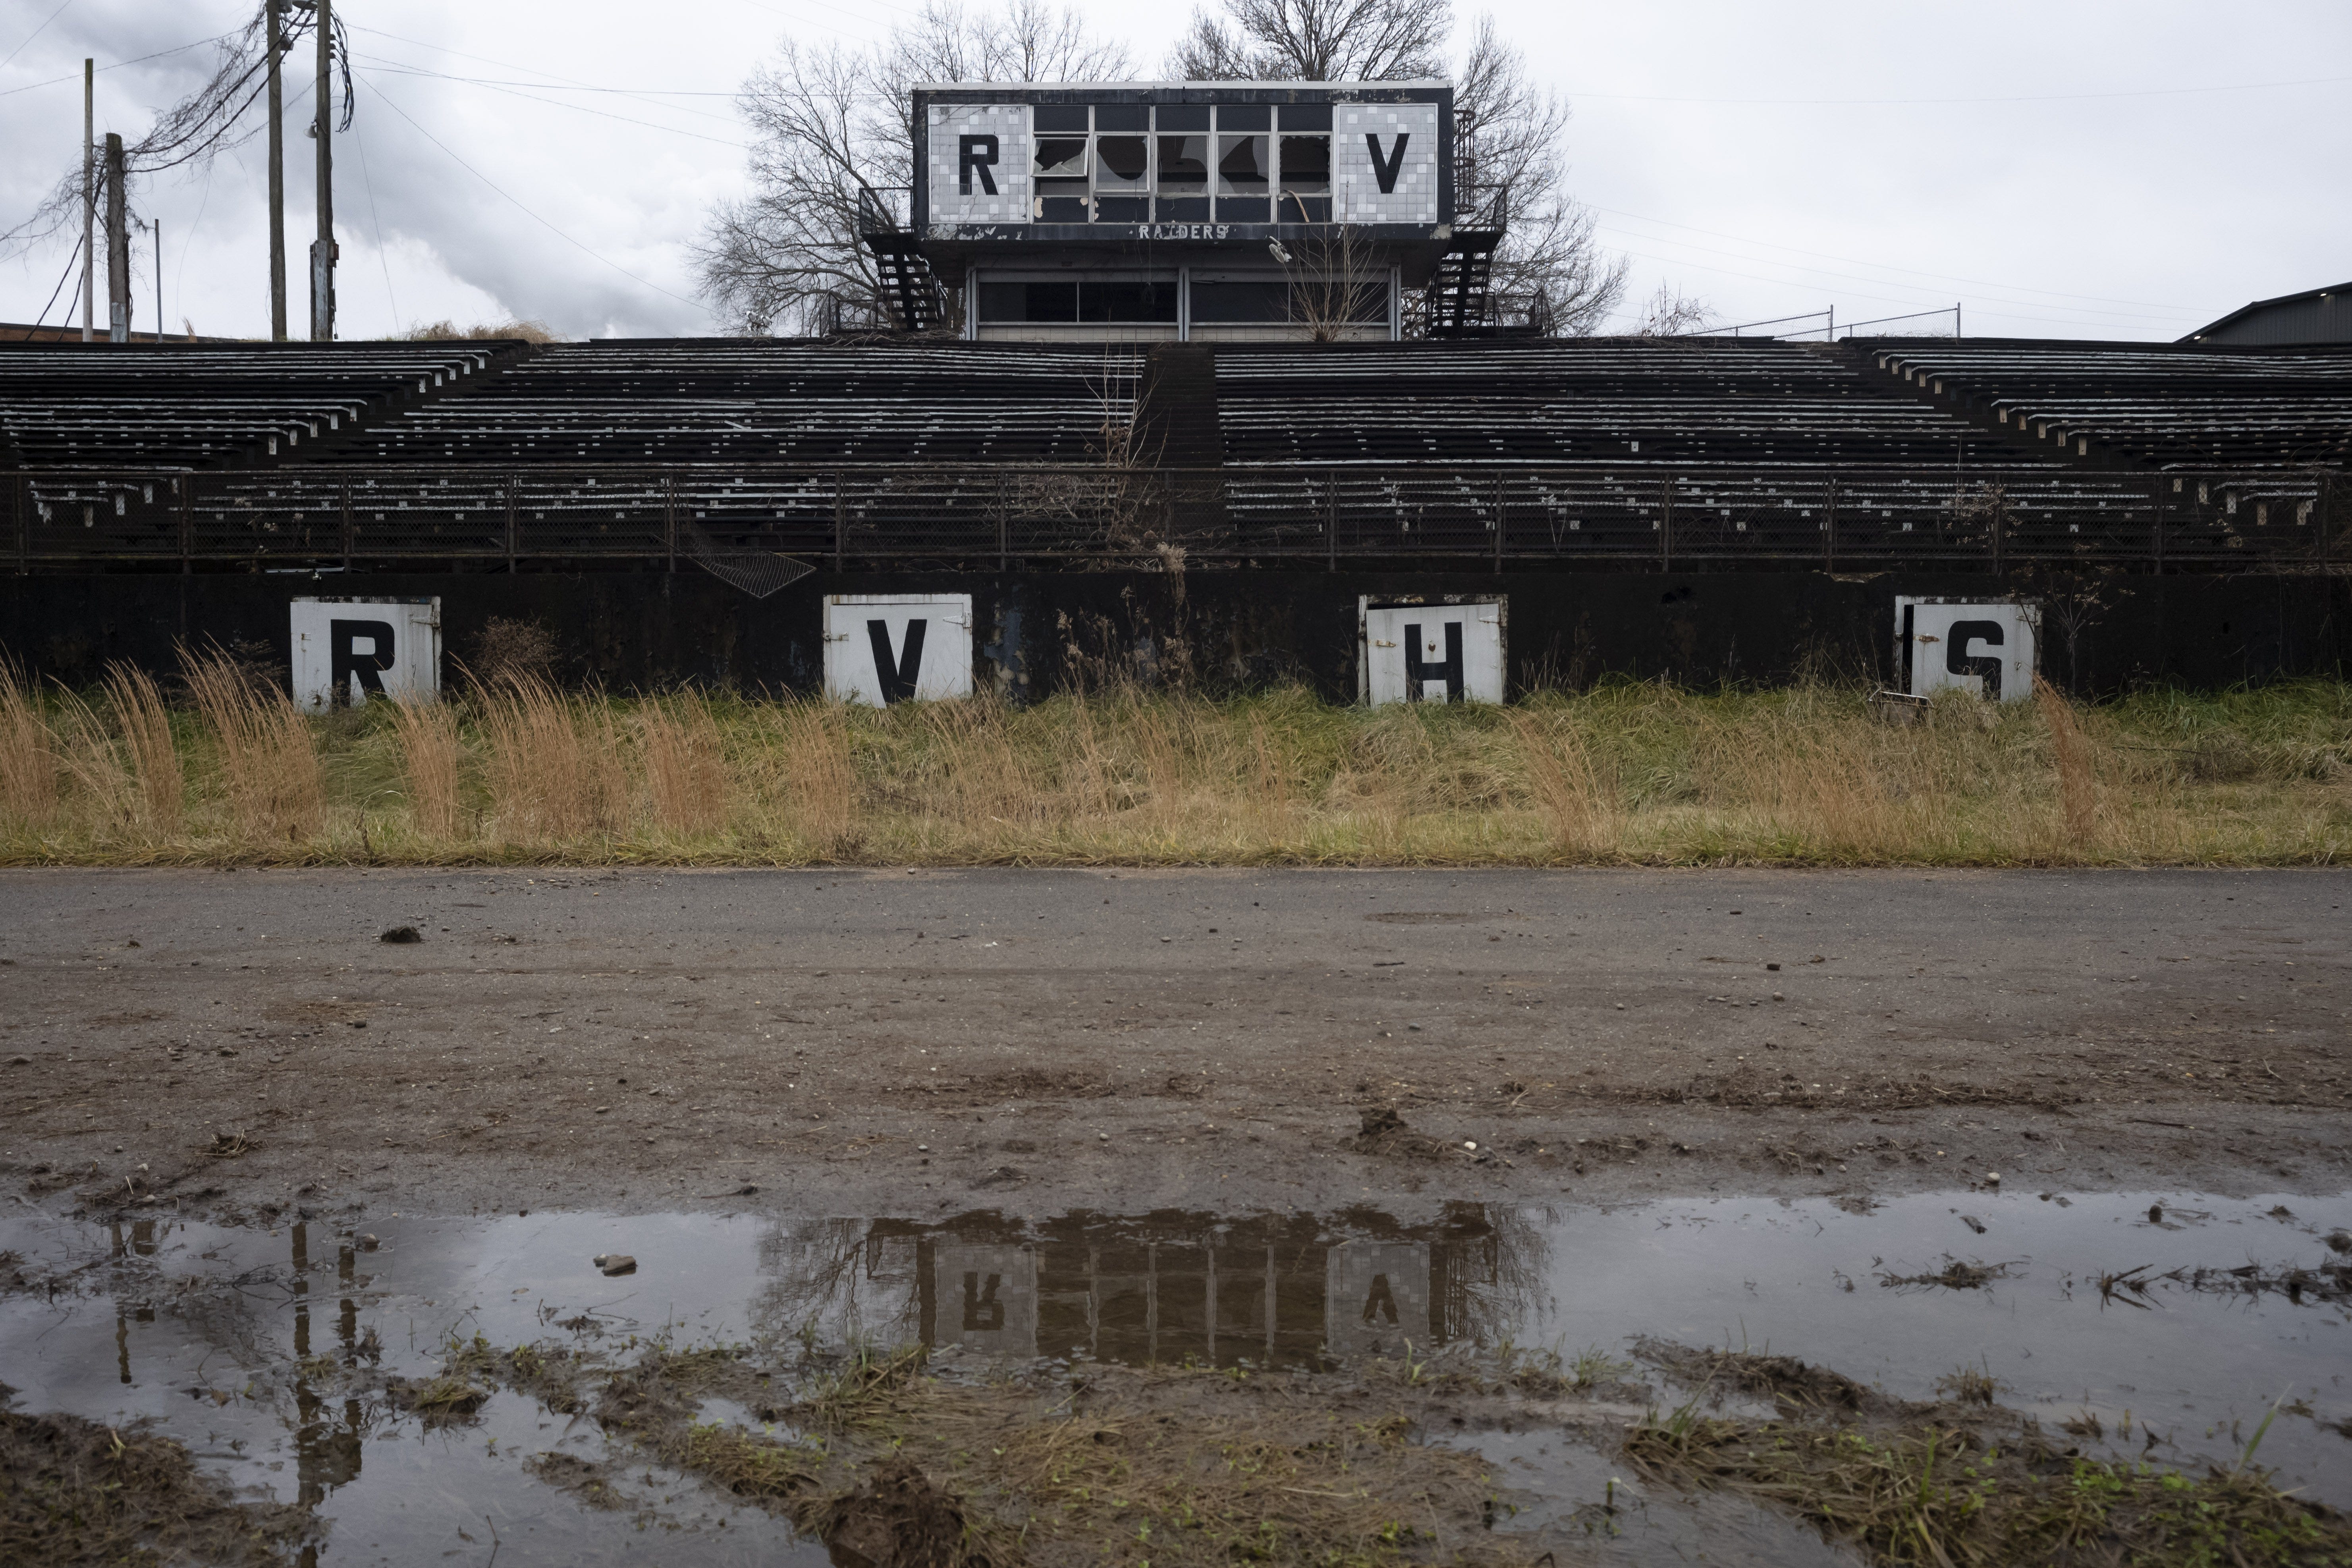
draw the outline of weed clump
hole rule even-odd
[[[35,1415],[0,1410],[0,1563],[72,1568],[128,1564],[149,1568],[179,1562],[259,1565],[283,1563],[316,1538],[318,1525],[301,1506],[237,1500],[226,1482],[199,1474],[185,1447],[137,1426],[111,1428],[66,1415]]]

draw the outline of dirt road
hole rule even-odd
[[[638,1211],[713,1201],[817,1211],[1319,1209],[1413,1194],[1494,1202],[1737,1191],[1865,1194],[2000,1179],[2010,1190],[2194,1185],[2211,1191],[2342,1190],[2352,1173],[2352,873],[565,872],[12,872],[0,877],[0,1163],[16,1191],[77,1189],[89,1205],[199,1213],[602,1206]]]

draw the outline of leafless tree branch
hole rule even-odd
[[[1133,71],[1123,46],[1091,37],[1076,14],[1034,0],[1008,0],[1002,10],[977,14],[950,0],[931,0],[914,22],[870,49],[804,49],[791,42],[745,82],[739,103],[754,133],[751,196],[716,206],[693,253],[704,296],[737,331],[755,335],[812,331],[835,320],[881,324],[888,320],[878,268],[856,233],[860,195],[908,187],[913,175],[912,89],[919,84],[970,80],[1118,80]]]

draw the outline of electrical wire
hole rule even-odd
[[[2080,294],[1906,268],[1860,258],[1811,250],[1652,217],[1592,205],[1591,210],[1619,217],[1755,246],[1951,283],[2013,289],[2017,292],[2048,294],[2062,298],[2113,304],[2135,305],[2158,310],[2179,310],[2182,308],[2168,303]]]
[[[746,152],[751,151],[747,144],[695,132],[640,120],[588,106],[566,103],[478,79],[465,78],[380,60],[373,62],[376,68],[393,74],[482,86],[503,94],[551,106],[704,141]]]
[[[704,309],[700,302],[684,297],[632,272],[559,228],[509,193],[435,137],[378,87],[374,87],[380,100],[433,144],[482,183],[559,237],[623,276],[668,298],[698,309]]]
[[[199,207],[194,218],[190,222],[188,235],[184,238],[182,258],[173,279],[173,289],[175,300],[184,305],[184,280],[185,268],[196,230],[208,205],[215,168],[208,164]],[[159,321],[158,331],[160,335],[163,323]],[[244,167],[242,162],[238,160],[241,173]],[[184,312],[184,321],[189,320]],[[232,150],[231,158],[236,157]]]
[[[4,68],[27,47],[67,9],[75,4],[77,0],[65,0],[14,50],[5,58],[0,58],[0,68]]]
[[[397,328],[401,321],[382,230],[380,216],[373,189],[372,175],[365,149],[363,132],[358,129],[355,121],[355,134],[362,162],[363,184],[367,194],[380,264],[383,274],[394,323]]]
[[[514,71],[548,79],[543,81],[513,84],[537,87],[544,90],[562,89],[604,92],[640,98],[651,106],[733,123],[735,117],[656,101],[659,96],[708,96],[731,99],[739,95],[734,92],[689,93],[683,90],[607,88],[560,76],[535,68],[491,58],[362,26],[355,26],[354,30],[370,33],[379,37],[463,59],[472,60]]]
[[[2086,101],[2261,90],[2352,82],[2352,75],[2268,82],[2083,93],[1968,97],[1817,99],[1727,98],[1570,92],[1570,97],[1601,100],[1693,105],[1883,107]]]
[[[179,53],[234,37],[234,33],[224,33],[146,55],[94,68],[97,74],[100,74]],[[0,89],[0,96],[9,96],[47,86],[79,80],[80,73],[68,75],[24,85],[17,88]]]
[[[62,294],[67,282],[71,279],[75,266],[82,252],[83,239],[77,237],[66,268],[56,289],[36,321],[35,331],[45,323],[47,310],[55,305],[58,297]]]

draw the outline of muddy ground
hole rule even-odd
[[[2352,872],[516,871],[15,871],[0,875],[0,1177],[33,1197],[73,1189],[86,1205],[200,1213],[698,1205],[845,1213],[1326,1209],[1369,1200],[1598,1201],[1712,1191],[1859,1195],[1990,1181],[2018,1190],[2343,1191],[2352,1174]]]

